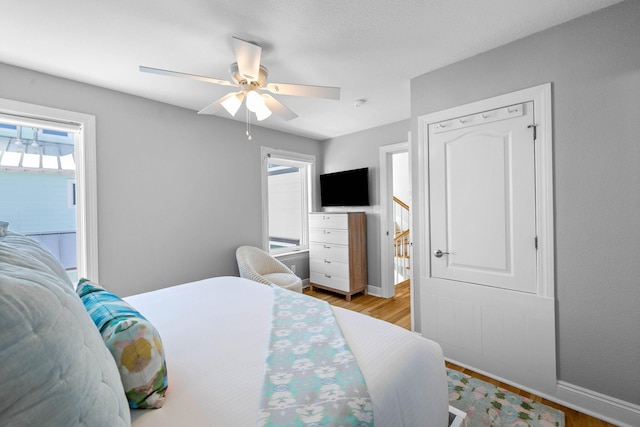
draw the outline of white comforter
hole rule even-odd
[[[125,298],[154,324],[162,337],[166,353],[169,386],[164,408],[151,410],[132,410],[132,423],[134,427],[159,426],[202,426],[239,427],[256,425],[267,349],[270,335],[273,293],[267,286],[236,277],[219,277],[186,284]],[[426,426],[446,426],[448,418],[448,391],[442,351],[438,344],[396,326],[355,312],[333,307],[336,317],[364,375],[374,406],[374,422],[377,427]]]

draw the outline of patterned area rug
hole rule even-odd
[[[449,396],[450,405],[463,411],[467,414],[467,426],[471,427],[482,426],[492,426],[499,427],[503,426],[522,427],[565,427],[564,413],[541,403],[536,402],[455,370],[447,369],[448,376]]]

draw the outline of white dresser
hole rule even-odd
[[[309,217],[309,239],[310,281],[312,286],[329,290],[345,295],[348,302],[352,295],[361,292],[367,292],[366,216],[364,212],[349,212],[347,213],[311,213]]]

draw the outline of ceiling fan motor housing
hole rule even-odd
[[[259,74],[257,80],[249,80],[240,74],[237,62],[231,64],[229,71],[234,82],[242,86],[249,84],[253,85],[255,87],[262,87],[266,81],[268,77],[268,72],[267,68],[261,65],[259,68]]]

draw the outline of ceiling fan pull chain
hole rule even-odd
[[[246,117],[246,132],[247,138],[248,140],[252,140],[252,136],[250,130],[250,114],[249,109],[245,107]]]

